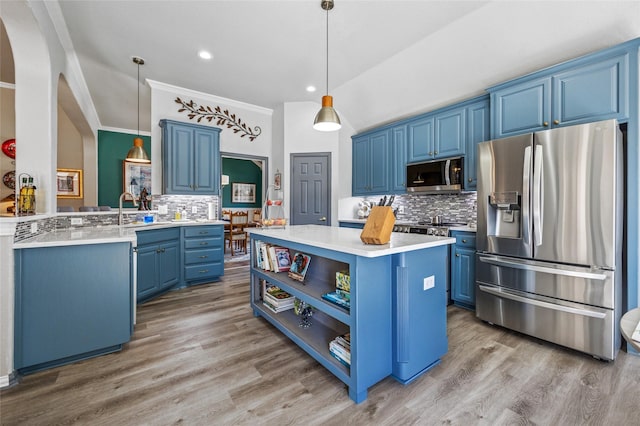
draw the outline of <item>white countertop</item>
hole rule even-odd
[[[476,226],[472,227],[467,225],[461,225],[457,226],[447,226],[449,230],[456,231],[476,232]],[[362,224],[366,223],[367,219],[338,219],[338,222],[355,223]],[[395,224],[398,225],[412,225],[416,222],[401,221],[396,221]]]
[[[277,238],[292,242],[365,257],[376,257],[451,244],[455,243],[455,238],[402,233],[392,233],[390,242],[383,245],[364,244],[360,239],[361,229],[330,227],[318,225],[295,225],[274,229],[248,229],[253,239],[262,235]]]
[[[215,220],[211,221],[184,221],[158,222],[147,224],[130,224],[122,226],[89,227],[73,228],[44,233],[14,244],[12,248],[17,249],[61,246],[95,244],[125,242],[130,242],[135,245],[137,243],[136,232],[154,229],[158,229],[181,226],[224,225],[226,221]]]

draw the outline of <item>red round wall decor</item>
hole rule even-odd
[[[15,139],[8,139],[2,143],[1,149],[4,154],[13,159],[15,159],[16,150],[16,146]]]

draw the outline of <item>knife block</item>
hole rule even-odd
[[[395,223],[395,217],[392,208],[389,206],[373,206],[362,232],[359,238],[366,244],[377,244],[379,245],[388,243]]]

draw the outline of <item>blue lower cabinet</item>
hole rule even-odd
[[[473,233],[454,231],[451,236],[456,238],[456,244],[451,247],[451,298],[454,304],[470,309],[475,309],[475,241],[476,235]]]
[[[187,285],[216,281],[224,274],[224,230],[223,225],[205,225],[201,226],[193,226],[183,227],[183,266],[184,280]]]
[[[137,303],[143,302],[168,290],[180,283],[180,227],[155,230],[137,231]]]
[[[130,242],[15,249],[15,350],[14,357],[15,369],[24,374],[119,350],[131,338],[133,323],[133,286],[131,262],[132,248]]]
[[[340,221],[339,224],[340,227],[346,228],[350,228],[363,229],[364,227],[364,223],[346,222],[344,222]]]

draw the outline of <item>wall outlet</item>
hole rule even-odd
[[[400,214],[404,214],[405,212],[405,207],[403,206],[399,206],[398,209],[398,213]]]
[[[430,276],[423,279],[423,290],[427,290],[435,287],[435,278],[434,276]]]
[[[198,210],[197,206],[192,206],[192,214],[197,214]]]
[[[166,205],[159,205],[158,208],[158,213],[161,214],[168,214],[168,206]]]
[[[32,233],[37,233],[38,231],[38,226],[37,222],[35,222],[31,224],[30,231]]]
[[[77,225],[79,226],[83,224],[82,218],[71,218],[71,225]]]

